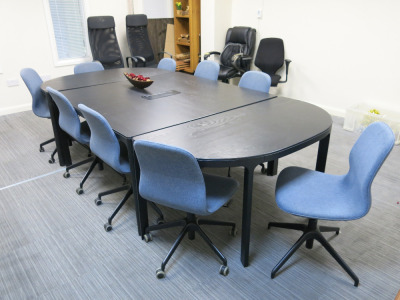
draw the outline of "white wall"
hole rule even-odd
[[[286,96],[310,102],[324,107],[332,113],[343,115],[345,108],[361,102],[367,102],[400,111],[400,75],[396,70],[400,69],[399,55],[400,51],[400,25],[399,20],[400,2],[395,0],[324,0],[282,0],[278,1],[266,0],[232,0],[232,24],[254,26],[257,30],[258,38],[271,37],[281,37],[285,43],[286,56],[292,60],[288,83],[282,85],[277,89],[271,91]],[[257,8],[263,8],[263,16],[261,20],[256,19]]]
[[[21,69],[27,67],[34,68],[41,75],[47,75],[53,78],[73,73],[73,65],[69,66],[55,67],[53,62],[53,58],[47,25],[43,0],[21,0],[17,1],[5,0],[1,0],[0,5],[2,32],[2,37],[0,41],[0,64],[2,71],[0,74],[0,115],[31,109],[31,97],[25,85],[19,75]],[[87,0],[87,16],[104,15],[110,15],[114,16],[116,24],[117,36],[123,55],[127,56],[129,52],[126,40],[125,29],[125,16],[132,12],[132,0],[115,0],[111,1],[103,0]],[[7,87],[6,82],[10,79],[19,79],[19,86]]]

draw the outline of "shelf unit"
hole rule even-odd
[[[189,11],[185,15],[178,14],[176,7],[176,2],[178,1],[173,0],[174,16],[174,28],[175,38],[174,42],[175,46],[175,51],[177,66],[177,70],[193,73],[195,70],[199,61],[200,49],[200,0],[181,0],[183,13],[186,13],[186,9],[189,5]],[[189,35],[189,39],[181,38],[181,34],[184,36]],[[183,59],[179,58],[186,57]]]

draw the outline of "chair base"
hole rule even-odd
[[[133,193],[133,191],[130,185],[124,185],[124,186],[110,190],[105,192],[99,193],[98,198],[95,200],[96,205],[97,205],[101,204],[101,197],[107,195],[117,192],[125,190],[129,190],[127,192],[114,211],[108,219],[104,226],[105,231],[108,232],[112,230],[112,222],[114,218],[129,198]],[[157,222],[159,224],[164,223],[164,217],[162,212],[153,202],[149,202],[149,203],[157,214],[159,215]],[[100,203],[98,204],[96,200],[100,199]]]
[[[303,234],[279,262],[274,268],[271,273],[271,278],[275,278],[276,274],[280,269],[287,261],[300,247],[306,241],[306,247],[311,249],[313,245],[313,240],[315,239],[321,243],[321,244],[331,255],[348,274],[354,281],[354,286],[358,286],[359,282],[358,278],[355,274],[328,242],[320,232],[335,232],[339,235],[340,227],[317,226],[317,219],[309,219],[308,225],[303,224],[291,223],[276,223],[272,222],[268,224],[268,229],[271,227],[276,227],[297,230],[303,231]]]
[[[181,242],[187,232],[189,239],[193,240],[195,237],[195,232],[198,232],[199,234],[207,244],[211,248],[221,261],[222,265],[219,271],[220,274],[225,276],[229,274],[229,269],[227,266],[227,260],[224,255],[220,252],[201,228],[200,225],[210,225],[231,226],[232,228],[231,235],[235,235],[236,231],[236,227],[235,223],[230,222],[226,222],[211,220],[206,220],[198,219],[192,214],[188,213],[186,218],[181,220],[172,221],[167,223],[150,226],[146,228],[144,238],[146,242],[152,240],[150,232],[158,230],[163,229],[180,226],[184,226],[180,233],[166,257],[161,264],[161,268],[157,270],[156,274],[159,279],[165,277],[165,269],[166,265]]]
[[[39,152],[40,150],[40,152],[44,152],[45,151],[43,147],[44,146],[50,143],[55,141],[55,138],[52,138],[40,144]],[[57,147],[52,153],[50,158],[49,161],[50,164],[53,164],[55,161],[54,157],[57,152]]]

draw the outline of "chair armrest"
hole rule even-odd
[[[233,67],[237,70],[242,73],[246,72],[241,66],[241,62],[246,61],[250,61],[252,60],[252,56],[247,56],[242,54],[244,53],[238,53],[234,55],[233,54],[231,61]]]
[[[204,60],[207,60],[209,56],[210,57],[212,55],[220,55],[221,53],[217,51],[210,51],[212,52],[208,52],[204,54]]]
[[[128,56],[130,57],[126,57],[127,68],[128,67],[129,69],[129,60],[131,60],[132,64],[132,68],[133,66],[137,67],[138,62],[142,62],[144,65],[145,68],[146,64],[146,59],[144,57],[138,56]]]
[[[158,53],[159,57],[160,58],[162,54],[166,54],[170,56],[170,58],[173,58],[173,55],[171,53],[164,51],[162,51]]]
[[[288,78],[288,75],[289,65],[291,62],[291,60],[289,59],[285,59],[286,75],[286,79],[283,81],[279,81],[279,83],[286,83]]]

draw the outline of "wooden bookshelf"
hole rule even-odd
[[[190,73],[194,73],[199,60],[200,50],[200,0],[186,0],[178,1],[182,3],[182,11],[179,13],[176,8],[176,0],[172,1],[174,12],[174,16],[175,50],[177,65],[177,70],[181,70]],[[189,5],[189,9],[187,12],[186,9]],[[186,57],[189,54],[189,58]],[[185,56],[185,58],[181,57]]]

